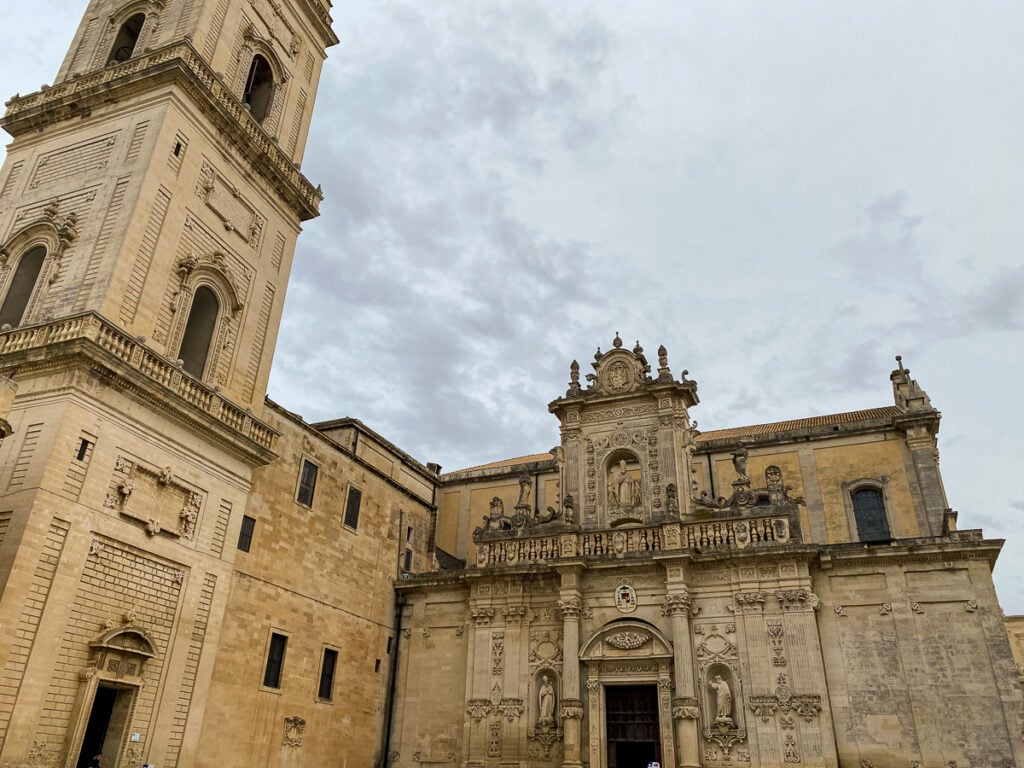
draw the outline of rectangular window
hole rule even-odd
[[[264,687],[275,688],[279,688],[283,663],[287,641],[287,637],[277,633],[272,633],[263,683]]]
[[[403,558],[402,571],[411,572],[412,568],[414,549],[414,527],[409,525],[406,529],[404,558]]]
[[[332,649],[324,649],[318,692],[318,699],[329,701],[333,698],[333,684],[338,652]]]
[[[250,551],[251,544],[255,523],[255,519],[249,516],[245,515],[243,517],[238,540],[237,548],[242,551],[246,552]]]
[[[344,518],[344,525],[355,530],[358,526],[361,501],[361,491],[354,487],[350,487],[348,495]]]
[[[90,441],[85,438],[80,438],[79,446],[76,455],[76,461],[82,462],[86,460],[93,445]]]
[[[306,506],[312,506],[314,495],[318,471],[318,466],[307,460],[303,460],[300,476],[299,485],[297,496],[297,501]]]

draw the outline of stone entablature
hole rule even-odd
[[[24,96],[17,96],[6,102],[7,110],[0,123],[3,128],[15,137],[76,117],[85,115],[114,101],[123,100],[141,91],[168,82],[175,82],[194,93],[196,103],[249,161],[252,169],[261,175],[304,221],[317,216],[323,195],[318,187],[314,187],[295,166],[290,156],[277,145],[231,89],[189,42],[177,42],[132,59]]]
[[[604,531],[586,532],[570,531],[512,538],[495,538],[503,534],[482,534],[476,544],[476,556],[468,567],[483,568],[588,558],[612,560],[630,555],[652,554],[661,552],[692,551],[738,552],[767,549],[780,545],[800,542],[800,535],[790,515],[777,513],[768,515],[692,522],[668,522],[660,525]]]
[[[187,413],[203,432],[214,433],[261,464],[274,459],[274,443],[278,432],[203,383],[183,371],[181,366],[160,355],[95,313],[89,312],[43,324],[19,328],[0,334],[0,354],[8,367],[21,369],[35,365],[48,366],[67,356],[84,353],[115,365],[127,367],[125,380],[130,380],[137,390],[150,394],[147,398],[179,413]],[[178,399],[184,407],[174,407],[172,398]]]

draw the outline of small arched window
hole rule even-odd
[[[108,65],[126,61],[132,57],[145,21],[145,14],[137,13],[127,19],[122,25],[117,34],[108,59]]]
[[[273,71],[268,60],[260,54],[256,54],[253,58],[247,77],[243,97],[243,103],[248,105],[251,114],[257,121],[261,122],[269,115],[274,89]]]
[[[862,488],[851,493],[851,497],[859,540],[863,542],[889,541],[891,537],[882,490],[874,488]]]
[[[0,310],[0,327],[7,325],[15,327],[20,324],[38,279],[47,251],[44,246],[36,246],[23,255],[11,280],[7,295]]]
[[[198,378],[203,376],[219,314],[219,302],[213,291],[205,286],[199,286],[195,292],[190,311],[182,339],[178,356],[183,362],[183,369]]]

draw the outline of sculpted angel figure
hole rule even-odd
[[[716,707],[716,722],[731,722],[732,697],[731,690],[727,682],[719,675],[715,675],[713,680],[708,683],[709,687],[715,691]]]

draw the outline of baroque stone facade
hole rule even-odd
[[[548,406],[561,423],[561,444],[551,452],[441,475],[437,545],[465,559],[465,568],[423,575],[398,583],[411,636],[465,624],[469,631],[442,646],[400,645],[399,695],[391,741],[393,765],[584,765],[607,768],[657,761],[664,766],[964,766],[1020,765],[1022,759],[1020,687],[990,574],[1002,542],[985,540],[979,531],[958,531],[939,479],[935,438],[940,416],[901,361],[891,375],[895,405],[850,413],[700,433],[691,424],[688,410],[697,404],[696,383],[672,376],[662,347],[655,376],[639,344],[630,352],[617,337],[609,353],[598,352],[585,388],[574,361],[568,391]],[[440,689],[466,705],[423,706]],[[508,699],[523,703],[512,714],[501,706]],[[493,658],[496,637],[501,637],[501,666]]]
[[[1023,765],[1019,617],[1009,620],[1011,647],[990,577],[1001,543],[957,528],[942,488],[935,449],[939,415],[901,362],[891,376],[895,404],[866,411],[700,433],[689,417],[698,402],[696,382],[672,374],[664,347],[653,371],[639,343],[631,351],[617,338],[584,378],[572,362],[568,390],[548,406],[562,432],[553,451],[448,473],[419,462],[353,418],[310,424],[264,397],[294,246],[302,222],[317,215],[320,193],[298,170],[326,48],[335,43],[328,0],[83,0],[84,17],[53,85],[11,100],[0,123],[13,137],[0,177],[0,626],[0,768],[83,768],[98,754],[104,768],[298,766],[592,766],[846,766],[956,768]]]

